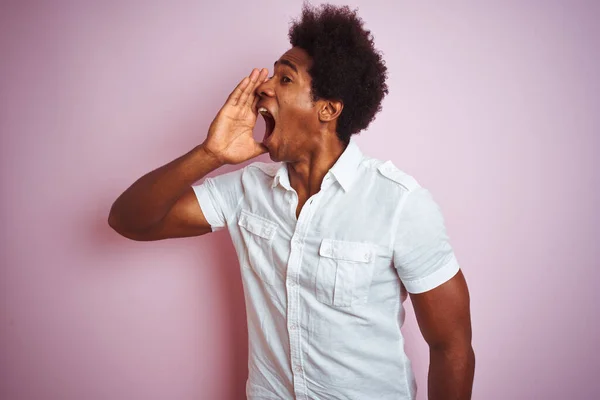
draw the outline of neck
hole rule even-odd
[[[292,187],[297,193],[300,199],[307,199],[320,191],[322,181],[327,173],[334,165],[344,151],[346,147],[336,136],[334,140],[323,141],[314,146],[312,150],[305,153],[299,160],[287,163],[289,179]]]

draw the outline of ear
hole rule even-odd
[[[338,100],[330,100],[323,99],[321,102],[319,111],[318,115],[321,122],[329,122],[333,121],[337,119],[341,113],[343,109],[343,102]]]

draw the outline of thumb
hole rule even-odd
[[[263,144],[255,141],[255,147],[254,151],[255,155],[254,154],[253,158],[265,153],[266,153],[269,151],[267,147]]]

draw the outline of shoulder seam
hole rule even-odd
[[[420,185],[414,177],[397,168],[392,162],[391,160],[387,160],[376,167],[379,173],[388,179],[396,183],[405,188],[408,192],[412,192],[412,191],[420,186]]]

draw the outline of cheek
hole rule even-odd
[[[280,111],[281,111],[282,120],[284,120],[287,127],[292,127],[303,130],[314,130],[318,125],[318,120],[314,104],[308,99],[304,99],[304,96],[298,96],[297,98],[290,101],[282,102]]]

